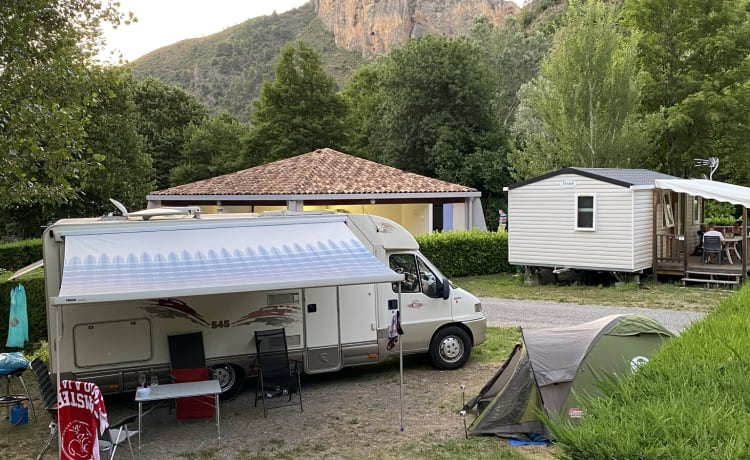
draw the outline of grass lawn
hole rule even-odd
[[[455,278],[450,281],[480,297],[489,297],[531,300],[542,300],[594,305],[634,307],[707,312],[712,311],[719,301],[732,295],[735,291],[728,289],[710,289],[695,287],[684,288],[680,282],[657,282],[650,279],[643,282],[642,286],[632,283],[608,286],[592,286],[576,284],[566,285],[541,285],[531,286],[524,283],[521,275],[503,274]]]

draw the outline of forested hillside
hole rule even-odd
[[[244,122],[249,122],[250,102],[259,96],[263,80],[273,78],[274,64],[282,47],[290,41],[302,40],[321,55],[324,68],[341,86],[355,69],[363,65],[364,61],[357,52],[338,49],[334,44],[333,35],[325,30],[320,20],[316,16],[310,3],[301,7],[284,13],[254,18],[210,36],[187,40],[156,50],[133,62],[133,71],[136,78],[152,76],[167,84],[173,84],[181,87],[193,94],[212,112],[229,112]]]
[[[206,37],[185,40],[154,51],[133,62],[133,72],[136,78],[154,77],[166,84],[177,85],[195,96],[213,113],[228,112],[244,122],[249,122],[249,111],[251,103],[260,93],[263,80],[273,78],[274,64],[282,47],[290,41],[302,40],[321,55],[324,70],[335,79],[341,89],[354,71],[368,62],[359,52],[339,48],[335,45],[333,33],[327,30],[316,14],[311,2],[301,7],[284,13],[254,18]],[[529,28],[551,28],[567,0],[534,0],[527,3],[519,14],[519,19]]]

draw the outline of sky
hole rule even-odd
[[[116,31],[109,27],[104,27],[104,37],[107,45],[99,57],[104,60],[112,61],[109,57],[110,50],[118,50],[126,60],[132,61],[156,49],[187,39],[211,35],[252,18],[271,14],[275,11],[281,13],[306,4],[310,0],[118,0],[121,5],[119,9],[126,14],[131,10],[139,20],[127,26],[120,26]]]
[[[280,13],[305,5],[310,0],[119,0],[121,12],[132,11],[139,21],[127,26],[120,26],[117,31],[105,26],[104,33],[106,47],[100,55],[100,59],[114,63],[118,59],[109,59],[110,51],[117,50],[128,61],[132,61],[152,51],[185,39],[208,36],[252,18],[271,14],[275,11]],[[522,4],[524,0],[514,0],[518,5]]]

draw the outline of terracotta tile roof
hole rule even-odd
[[[454,184],[404,171],[330,149],[326,148],[290,158],[216,177],[153,192],[151,195],[291,195],[409,193],[437,193],[478,192],[473,188]]]

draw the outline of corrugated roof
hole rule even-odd
[[[645,169],[594,168],[567,167],[554,171],[523,181],[508,186],[507,189],[513,189],[563,174],[577,174],[586,177],[592,178],[624,187],[637,186],[653,186],[656,179],[680,179],[676,177],[666,174]]]
[[[290,158],[220,176],[153,192],[151,195],[167,196],[182,195],[312,195],[335,194],[364,194],[477,192],[476,189],[404,171],[340,152],[329,148],[325,148]]]

